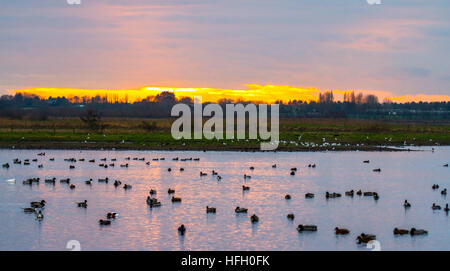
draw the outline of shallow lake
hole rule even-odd
[[[211,152],[120,151],[0,150],[0,163],[10,163],[10,169],[0,168],[0,250],[65,250],[68,240],[78,240],[82,250],[368,250],[365,245],[358,245],[354,239],[362,232],[376,234],[382,250],[450,250],[450,217],[443,211],[432,211],[433,202],[444,207],[449,200],[439,192],[444,188],[450,188],[450,168],[444,166],[450,157],[450,147],[437,147],[433,153],[430,147],[423,147],[421,151],[401,152],[279,152],[275,153]],[[34,214],[25,214],[22,208],[44,198],[47,203],[43,211],[44,219],[39,222]],[[394,227],[409,228],[414,227],[429,230],[427,236],[393,236]],[[376,191],[380,197],[378,201],[371,197],[360,196],[348,197],[343,192],[351,190]],[[161,207],[152,209],[145,203],[150,189],[156,189]],[[98,219],[106,219],[106,212],[116,212],[120,215],[108,226],[99,226]],[[319,231],[298,233],[297,224],[316,224]],[[333,229],[337,226],[349,229],[350,235],[336,236]],[[176,189],[175,195],[182,198],[182,203],[172,203],[168,188]],[[325,191],[343,193],[341,198],[325,199]],[[34,177],[40,177],[40,184],[23,185],[22,181]],[[30,165],[12,164],[13,158],[30,159]],[[248,214],[235,214],[235,206],[248,207]],[[68,185],[58,181],[69,177],[76,188],[71,190]],[[99,167],[99,163],[111,163],[112,157],[117,159],[114,167]],[[217,214],[206,214],[206,205],[217,207]],[[183,237],[179,235],[177,229],[181,223],[188,229]],[[176,158],[200,158],[200,161],[172,161]],[[56,177],[55,186],[44,183],[44,179]],[[249,217],[253,214],[259,215],[259,222],[252,224]],[[77,207],[76,202],[89,201],[86,209]],[[413,206],[406,211],[402,204],[406,198]],[[72,163],[63,160],[72,157],[86,160]],[[99,183],[96,179],[109,177],[109,184]],[[122,180],[122,186],[115,188],[112,180]],[[316,194],[314,199],[306,199],[304,195],[309,192]],[[293,222],[285,218],[288,213],[296,214]],[[292,167],[299,168],[295,176],[289,175]],[[211,174],[212,170],[218,171],[221,181]],[[124,183],[132,185],[132,189],[126,190],[122,187]],[[440,184],[440,189],[432,191],[432,184]],[[94,180],[91,186],[84,184],[90,177]],[[243,174],[251,175],[252,179],[244,180]],[[242,184],[251,188],[243,193]],[[207,172],[207,176],[200,177],[200,171]],[[293,196],[289,201],[284,198],[286,194]],[[118,166],[126,163],[130,164],[128,168]],[[15,184],[5,180],[16,178]],[[40,152],[46,152],[45,156],[36,156]],[[381,168],[381,172],[372,172],[376,168]],[[146,161],[133,160],[134,156]],[[307,167],[315,162],[316,168]],[[164,161],[151,159],[163,157]],[[35,157],[39,161],[31,162]]]

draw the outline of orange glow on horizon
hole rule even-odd
[[[271,104],[281,100],[285,103],[295,100],[304,102],[319,101],[319,94],[326,91],[313,87],[309,87],[305,88],[279,85],[267,85],[263,86],[255,84],[248,84],[246,89],[228,89],[206,88],[196,88],[160,87],[150,86],[137,89],[118,90],[96,89],[53,88],[32,88],[13,91],[16,93],[33,94],[46,99],[50,97],[65,97],[73,101],[77,96],[80,100],[84,97],[91,98],[96,96],[105,97],[110,102],[134,102],[153,97],[165,91],[174,93],[177,98],[201,96],[203,102],[217,102],[223,99],[227,99],[235,101],[248,101],[261,102]],[[420,94],[416,95],[394,96],[389,92],[384,91],[354,90],[332,90],[336,101],[342,101],[344,94],[354,91],[355,95],[359,93],[376,95],[381,103],[386,100],[399,103],[414,102],[446,102],[450,101],[450,96],[440,95],[430,95]]]

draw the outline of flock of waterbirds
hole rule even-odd
[[[29,207],[23,208],[24,213],[35,214],[38,221],[43,220],[46,202],[43,198],[41,201],[31,202]],[[344,193],[347,197],[361,196],[372,197],[377,202],[380,198],[377,192],[357,190],[351,190]],[[411,236],[418,235],[426,235],[428,230],[412,228],[410,230],[404,229],[394,228],[393,235],[401,235],[410,234]],[[156,197],[157,191],[154,189],[149,189],[149,194],[147,197],[146,202],[149,208],[156,208],[163,205]],[[107,226],[112,224],[110,223],[120,215],[114,212],[108,212],[104,218],[99,219],[98,223],[102,226]],[[376,236],[372,234],[362,233],[356,238],[358,244],[365,243],[376,240]],[[318,231],[317,225],[299,224],[296,228],[298,232],[314,232]],[[146,161],[146,158],[130,157],[126,157],[120,167],[127,167],[130,165],[125,161],[144,161],[146,165],[150,165],[150,161]],[[113,158],[107,163],[108,158],[103,158],[98,165],[105,168],[116,166],[117,159]],[[21,160],[15,157],[12,164],[25,165],[30,165],[31,162],[38,162],[38,158]],[[169,187],[167,192],[171,197],[171,202],[175,203],[183,201],[180,197],[175,196],[175,190]],[[71,163],[68,170],[76,168],[73,163],[87,161],[83,158],[68,158],[63,160]],[[325,199],[330,199],[343,197],[341,193],[325,191]],[[333,228],[336,235],[346,235],[350,233],[349,229],[337,227]],[[31,185],[40,183],[40,177],[35,177],[23,181],[23,185]],[[113,184],[116,188],[121,186],[124,190],[132,189],[132,185],[128,184],[123,184],[118,180],[114,180]],[[434,203],[431,207],[432,211],[443,209],[447,215],[450,210],[447,202],[444,208]],[[76,185],[71,182],[70,178],[58,180],[62,184],[67,184],[70,189],[75,189]],[[182,158],[174,157],[172,161],[199,161],[201,158]],[[238,206],[234,209],[236,214],[249,212],[247,208]],[[216,207],[206,206],[206,214],[213,213],[214,215],[217,211]],[[89,203],[85,200],[75,204],[80,208],[87,208]],[[47,184],[56,185],[56,178],[52,178],[43,180]],[[179,234],[184,235],[186,231],[186,227],[183,224],[178,227]],[[254,213],[250,218],[251,223],[258,223],[259,217]],[[406,198],[403,203],[404,209],[408,209],[413,206]],[[108,177],[104,178],[99,178],[96,182],[103,183],[107,183],[111,180]],[[214,170],[210,173],[216,177],[217,181],[221,181],[222,177]],[[306,193],[304,198],[311,199],[315,197],[315,193]],[[286,218],[293,221],[296,216],[292,213],[288,213]],[[298,169],[294,167],[290,169],[290,175],[295,175]],[[244,184],[242,186],[242,191],[249,191],[251,187]],[[441,185],[433,183],[432,190],[439,190]],[[85,185],[91,185],[95,181],[91,179],[85,181]],[[251,179],[251,175],[243,174],[244,181]],[[440,192],[444,197],[447,193],[447,189],[443,188]],[[164,161],[166,158],[153,158],[152,161]],[[10,167],[9,163],[6,163],[1,166],[6,170]],[[286,194],[284,198],[289,201],[292,198],[290,194]],[[200,177],[207,176],[207,172],[200,171]],[[316,168],[316,164],[310,164],[306,167],[312,168]],[[381,172],[381,168],[374,168],[373,172]],[[96,159],[90,159],[88,163],[96,163]],[[37,156],[45,156],[45,152],[40,152]],[[16,179],[11,179],[6,181],[15,183]],[[53,158],[49,158],[50,163],[56,160]],[[38,168],[43,168],[43,164],[38,164]],[[370,163],[370,160],[364,160],[363,163]],[[184,168],[180,167],[178,171],[183,172]],[[278,168],[275,163],[271,168]],[[252,165],[249,169],[253,170],[255,169]],[[448,167],[448,163],[442,166]],[[171,172],[172,168],[166,169]]]

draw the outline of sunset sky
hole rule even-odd
[[[450,100],[450,1],[436,0],[382,0],[382,5],[369,5],[366,0],[149,0],[82,0],[82,5],[68,5],[66,0],[0,0],[0,94],[12,93],[16,90],[43,88],[63,88],[77,95],[77,89],[114,90],[125,90],[141,91],[147,87],[159,87],[193,89],[204,88],[207,94],[211,91],[247,95],[255,88],[266,96],[293,95],[292,100],[303,90],[360,90],[396,99]]]

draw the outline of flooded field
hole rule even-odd
[[[363,232],[376,235],[382,250],[450,250],[450,218],[443,209],[449,200],[440,192],[445,188],[450,188],[450,168],[445,166],[450,156],[450,147],[424,148],[420,151],[402,152],[288,152],[267,153],[224,152],[111,151],[0,150],[0,164],[9,163],[9,168],[0,168],[0,250],[66,250],[67,241],[78,240],[82,250],[367,250],[366,244],[357,244],[356,237]],[[30,207],[30,201],[46,200],[42,220],[38,220],[36,214],[24,212],[23,208]],[[427,230],[429,234],[421,236],[394,236],[394,227],[409,229],[413,227]],[[158,191],[155,196],[162,205],[151,209],[146,202],[150,189]],[[99,219],[106,219],[107,212],[118,212],[118,217],[111,220],[111,225],[99,225]],[[298,224],[317,225],[317,232],[297,232]],[[357,190],[376,192],[380,198],[356,195]],[[347,228],[350,234],[336,236],[334,227]],[[326,199],[325,193],[341,193],[342,197]],[[248,208],[248,213],[234,213],[237,206]],[[23,184],[28,178],[40,178],[39,183]],[[177,229],[183,223],[186,227],[186,234],[180,235]],[[217,213],[206,213],[206,206],[216,207]],[[255,213],[260,220],[254,224],[249,219]],[[431,210],[432,203],[442,206],[442,210]],[[87,208],[78,207],[77,203],[87,200]],[[69,178],[73,188],[59,180]],[[355,192],[353,197],[344,194],[352,188]],[[182,202],[171,202],[173,196],[181,198]],[[314,198],[305,198],[305,193],[315,193]],[[43,180],[57,178],[54,185]],[[403,207],[406,198],[411,204],[410,208]],[[287,218],[289,213],[295,214],[294,221]],[[175,189],[175,194],[168,194],[168,188]],[[122,183],[115,188],[114,180],[118,180]],[[290,174],[293,167],[298,168],[294,175]],[[432,184],[439,184],[439,189],[432,189]],[[97,181],[108,177],[108,183]],[[125,184],[131,185],[131,189],[123,189]],[[20,164],[12,163],[15,158],[20,160]],[[25,159],[29,159],[30,165],[24,165]],[[76,162],[64,161],[74,157]],[[91,186],[84,182],[93,179]],[[200,172],[206,172],[207,176],[200,176]],[[243,185],[250,189],[243,192]],[[244,180],[244,174],[252,176]],[[288,193],[292,199],[284,199]],[[212,175],[213,169],[219,175]],[[379,168],[382,172],[373,172]]]

